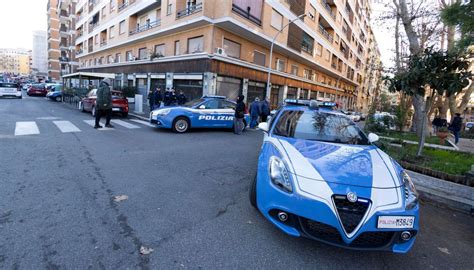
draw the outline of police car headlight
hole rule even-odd
[[[289,173],[284,162],[279,158],[275,156],[270,157],[269,166],[269,171],[271,180],[273,184],[277,186],[284,191],[290,193],[292,192],[292,186],[290,178]]]
[[[171,109],[160,109],[162,110],[153,111],[154,115],[152,116],[164,116],[170,113]]]
[[[406,207],[407,210],[413,209],[417,204],[418,202],[418,194],[410,176],[404,171],[401,173],[402,181],[403,179],[405,197]]]

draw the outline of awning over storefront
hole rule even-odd
[[[64,80],[65,79],[92,79],[90,80],[97,79],[104,79],[106,78],[115,79],[115,74],[111,73],[106,73],[86,72],[78,72],[76,73],[70,74],[62,76]]]

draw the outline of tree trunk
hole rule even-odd
[[[443,97],[442,106],[441,104],[440,111],[440,118],[443,119],[447,119],[447,114],[449,107],[449,99],[447,97]]]
[[[400,47],[400,34],[399,30],[400,18],[399,16],[396,16],[395,35],[396,48],[395,49],[395,61],[396,71],[397,73],[401,71],[401,66]],[[399,13],[398,6],[397,7],[397,14]]]

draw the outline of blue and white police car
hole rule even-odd
[[[233,125],[236,102],[228,100],[223,96],[203,96],[202,98],[190,101],[182,106],[170,107],[166,107],[154,110],[150,114],[150,122],[158,127],[171,129],[178,133],[182,133],[186,132],[191,128],[233,128],[234,124]],[[244,120],[244,126],[246,126],[249,121],[249,116],[246,112]]]
[[[287,100],[285,105],[280,107],[269,123],[260,123],[259,128],[264,131],[264,140],[259,157],[256,177],[250,188],[250,202],[271,222],[286,233],[297,237],[301,236],[346,248],[368,250],[383,250],[399,253],[407,253],[413,245],[419,228],[419,209],[417,192],[409,176],[396,161],[371,143],[378,141],[378,136],[372,133],[367,136],[345,115],[329,108],[331,104],[314,101]]]

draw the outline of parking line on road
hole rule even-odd
[[[99,129],[97,129],[101,131],[106,130],[114,130],[114,128],[109,128],[105,127],[105,123],[104,122],[100,122],[100,123],[103,127]],[[95,120],[85,120],[83,121],[93,127],[95,126]]]
[[[38,134],[40,133],[38,127],[34,121],[26,121],[24,122],[16,122],[15,132],[15,136],[31,135]]]
[[[154,127],[156,126],[146,121],[135,119],[130,119],[131,121],[145,125],[150,127]]]
[[[140,128],[140,127],[126,122],[121,120],[112,120],[111,119],[112,123],[117,124],[126,128],[131,129],[136,129]]]
[[[53,121],[53,122],[61,131],[61,132],[65,133],[74,132],[80,132],[82,131],[69,121]]]

